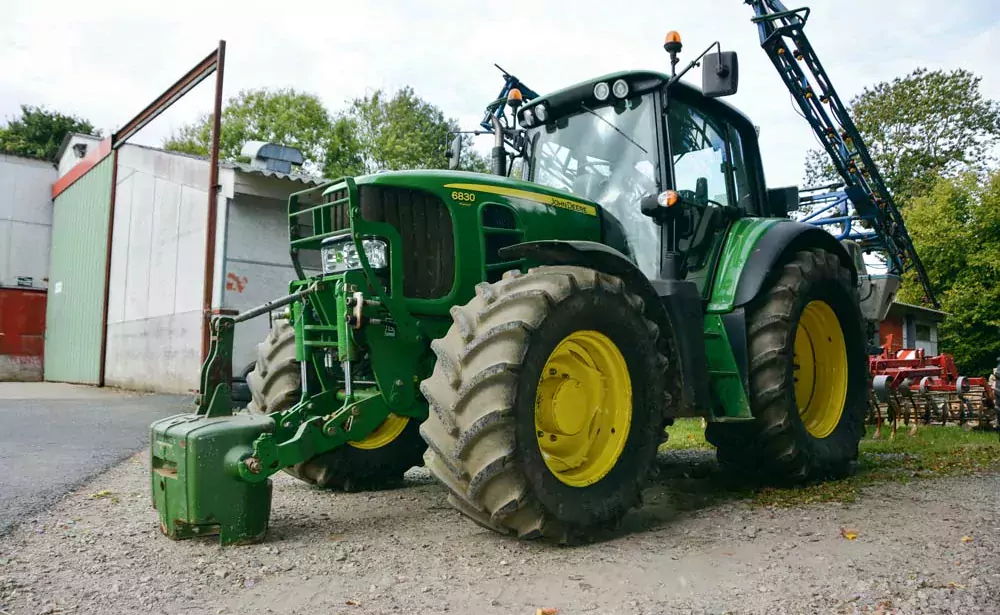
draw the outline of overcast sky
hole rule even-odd
[[[459,0],[342,0],[281,2],[189,0],[163,2],[103,0],[68,3],[7,0],[0,23],[0,117],[11,118],[22,104],[40,105],[87,118],[107,133],[127,121],[223,39],[227,41],[225,95],[253,87],[292,87],[318,94],[332,110],[342,107],[347,100],[377,88],[394,89],[407,84],[470,129],[479,122],[484,105],[495,96],[503,82],[492,63],[498,63],[541,93],[620,69],[669,69],[662,42],[666,30],[680,30],[689,60],[715,40],[740,53],[741,90],[729,100],[759,124],[769,185],[795,184],[801,180],[805,151],[816,144],[807,125],[795,112],[783,85],[760,47],[749,9],[741,0],[668,0],[463,2]],[[995,61],[1000,19],[994,0],[811,0],[812,16],[806,30],[841,96],[847,100],[867,85],[907,73],[918,66],[952,69],[963,66],[983,76],[986,95],[1000,99],[1000,65]],[[211,108],[211,85],[207,81],[136,137],[139,142],[157,146],[173,129]]]

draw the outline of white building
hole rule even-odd
[[[141,390],[182,393],[197,391],[202,356],[204,283],[206,271],[209,163],[205,159],[126,143],[115,153],[101,144],[79,139],[68,142],[57,165],[69,181],[83,169],[83,176],[68,184],[61,178],[55,191],[55,235],[65,232],[67,246],[53,247],[53,288],[49,294],[49,320],[46,341],[46,379],[85,382]],[[288,284],[295,276],[289,256],[287,202],[289,194],[320,184],[318,179],[280,173],[248,165],[223,163],[220,167],[211,309],[243,310],[287,293]],[[102,214],[111,218],[110,259],[105,271],[94,265],[89,272],[79,272],[68,245],[80,242],[100,257],[108,240],[91,229],[87,237],[73,236],[72,227],[84,225],[73,218],[82,203],[108,201],[106,184],[112,184],[113,211]],[[255,358],[255,346],[268,332],[267,316],[237,327],[233,369],[238,372]],[[98,281],[106,286],[106,318],[91,312],[81,324],[78,310],[98,295]],[[94,326],[106,329],[106,337],[85,341]],[[81,161],[75,144],[89,148]],[[61,200],[66,200],[65,217],[61,217]],[[93,188],[84,180],[93,174]],[[99,173],[111,174],[113,184]],[[106,162],[111,170],[99,171]]]

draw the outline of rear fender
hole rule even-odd
[[[837,256],[843,265],[851,271],[853,283],[857,284],[857,269],[848,251],[831,235],[822,229],[803,223],[780,219],[746,218],[735,222],[729,230],[719,261],[707,309],[709,313],[724,314],[745,306],[754,300],[766,286],[768,275],[798,251],[813,248],[821,248]]]

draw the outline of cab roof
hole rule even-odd
[[[610,85],[618,79],[623,79],[629,84],[630,96],[641,94],[657,89],[669,81],[672,77],[662,72],[646,70],[628,70],[608,74],[572,85],[538,97],[525,104],[519,112],[519,116],[526,110],[543,103],[548,107],[553,117],[578,110],[576,103],[590,99],[594,101],[593,90],[597,83],[606,82]],[[701,98],[708,101],[728,115],[740,118],[748,125],[752,126],[751,120],[737,108],[717,98],[706,98],[700,89],[680,79],[671,86],[671,91],[679,90],[683,99]]]

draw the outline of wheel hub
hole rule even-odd
[[[816,438],[826,438],[835,430],[842,416],[847,395],[848,369],[845,338],[839,320],[831,307],[823,301],[815,300],[807,305],[800,318],[794,342],[793,370],[796,402],[801,420],[809,433]]]
[[[406,427],[409,421],[409,417],[401,416],[391,413],[388,417],[365,438],[359,441],[347,441],[350,446],[360,449],[368,450],[380,448],[389,444],[395,440],[403,431]]]
[[[583,487],[601,480],[614,466],[620,456],[627,438],[631,419],[631,384],[627,365],[616,345],[605,335],[596,331],[577,331],[564,338],[551,353],[543,368],[536,392],[535,405],[535,424],[540,450],[547,466],[560,481],[570,486]]]

